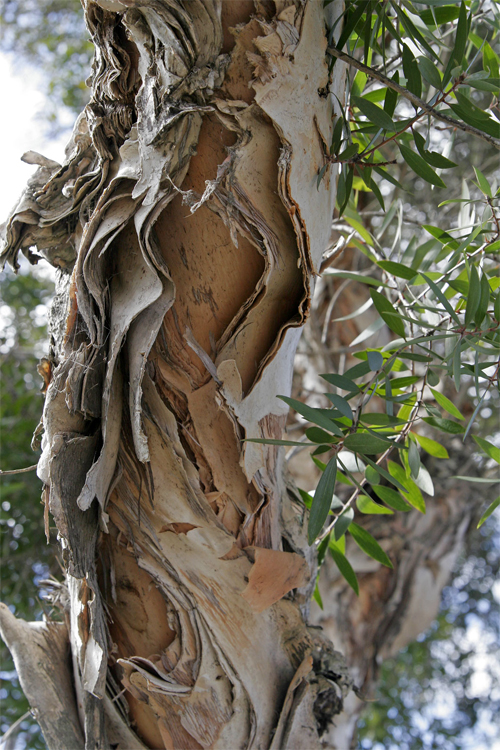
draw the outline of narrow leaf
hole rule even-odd
[[[316,444],[333,443],[334,439],[331,434],[330,434],[318,427],[310,427],[305,430],[305,434],[309,440]]]
[[[365,495],[359,495],[356,501],[357,508],[361,513],[369,515],[370,514],[376,515],[379,514],[393,514],[393,511],[387,508],[382,505],[375,502]]]
[[[406,280],[411,280],[417,275],[417,271],[402,264],[397,262],[391,261],[379,261],[377,265],[390,274],[399,278],[402,278]]]
[[[385,296],[374,290],[369,290],[374,304],[379,314],[390,329],[403,338],[405,338],[405,331],[404,324],[400,316],[390,301]]]
[[[419,488],[413,480],[407,477],[404,468],[392,461],[388,461],[388,467],[390,474],[396,478],[405,488],[404,497],[411,505],[422,513],[426,512],[425,502]]]
[[[411,506],[403,499],[400,493],[388,487],[381,485],[374,485],[373,489],[377,496],[390,507],[396,511],[407,512],[411,510]]]
[[[418,66],[421,74],[424,79],[437,90],[441,90],[441,75],[439,71],[428,57],[420,57],[418,60]]]
[[[499,448],[487,440],[475,435],[472,436],[472,437],[481,449],[491,458],[499,464],[500,464],[500,448]]]
[[[435,389],[431,387],[430,389],[437,403],[446,411],[453,416],[459,419],[464,420],[465,418],[455,405],[445,396],[441,393]]]
[[[367,351],[367,360],[371,371],[375,372],[381,369],[383,365],[384,360],[382,354],[377,351]]]
[[[460,326],[460,321],[457,315],[448,301],[442,291],[436,283],[427,275],[422,273],[422,276],[429,286],[432,291],[439,300],[443,305],[446,310],[456,323]]]
[[[420,461],[420,457],[418,449],[414,442],[410,440],[409,444],[408,459],[409,467],[410,465],[411,475],[414,480],[418,477],[420,470],[421,466]]]
[[[349,531],[357,545],[369,556],[384,565],[390,568],[394,568],[389,558],[372,535],[356,523],[352,522],[349,527]]]
[[[432,426],[444,432],[451,434],[460,434],[464,433],[465,429],[463,426],[451,420],[443,418],[433,417],[424,417],[423,421]]]
[[[366,116],[369,121],[378,127],[391,132],[395,132],[397,127],[390,116],[383,109],[367,99],[355,96],[351,96],[351,104],[356,107]]]
[[[417,440],[422,447],[428,454],[433,456],[437,458],[441,458],[446,459],[450,457],[445,447],[436,441],[424,436],[417,433],[411,433]]]
[[[366,454],[377,454],[383,452],[390,446],[390,442],[371,434],[365,433],[357,432],[347,436],[344,440],[344,446],[350,450]]]
[[[481,526],[500,504],[500,496],[490,504],[485,512],[482,516],[478,523],[477,528]]]
[[[354,511],[352,507],[349,507],[339,516],[335,524],[334,529],[334,538],[337,540],[341,538],[345,533],[349,527],[354,517]]]
[[[329,393],[328,398],[341,413],[344,416],[350,420],[353,421],[354,418],[352,410],[349,404],[345,399],[338,395]]]
[[[403,158],[413,171],[423,179],[431,184],[444,189],[446,186],[442,179],[438,176],[425,160],[421,156],[402,144],[398,144]]]
[[[336,456],[333,456],[328,463],[321,477],[315,492],[312,505],[310,511],[308,527],[308,543],[312,545],[322,529],[330,510],[334,492],[337,469],[337,461]]]
[[[351,380],[344,376],[333,373],[326,373],[324,374],[320,374],[320,376],[329,383],[345,391],[359,393],[359,389],[357,385]]]
[[[480,286],[481,290],[479,303],[474,317],[474,321],[477,328],[480,326],[486,315],[488,308],[490,297],[490,287],[486,273],[483,273],[481,277]]]
[[[290,406],[309,421],[338,436],[339,437],[343,437],[342,431],[329,419],[325,416],[317,409],[311,407],[295,399],[282,396],[277,396],[279,398]]]
[[[469,287],[465,316],[465,325],[468,326],[472,321],[478,308],[481,295],[481,289],[479,275],[476,267],[473,263],[470,268]]]
[[[359,595],[359,587],[356,575],[352,567],[345,556],[336,547],[330,546],[330,552],[335,563],[341,574],[357,595]]]

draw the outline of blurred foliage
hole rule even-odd
[[[498,657],[498,644],[500,640],[499,584],[500,576],[500,526],[493,518],[478,533],[473,535],[449,586],[444,589],[441,609],[438,617],[429,630],[392,659],[384,663],[374,703],[369,704],[358,726],[358,749],[363,750],[458,750],[468,748],[490,748],[497,735],[500,706],[500,665]]]
[[[79,113],[88,101],[90,91],[84,82],[90,73],[90,67],[93,54],[93,46],[88,37],[81,3],[77,0],[2,0],[0,7],[0,42],[4,51],[11,53],[19,66],[33,66],[44,75],[47,87],[47,108],[43,113],[55,129],[60,123],[61,105],[75,114]]]
[[[53,284],[46,278],[34,275],[32,270],[25,268],[17,277],[8,269],[0,273],[2,301],[0,308],[0,363],[1,367],[0,414],[0,468],[5,471],[34,465],[39,457],[30,448],[31,437],[40,419],[43,406],[43,396],[40,391],[41,379],[37,372],[38,357],[48,350],[46,306],[53,293]],[[42,484],[33,471],[23,474],[0,477],[0,537],[2,570],[1,591],[2,598],[15,614],[29,620],[42,617],[42,606],[39,600],[39,580],[59,570],[54,555],[55,548],[46,545],[41,498]],[[9,726],[27,711],[29,706],[20,688],[9,651],[2,642],[0,653],[1,666],[0,677],[0,731],[5,732]],[[30,716],[22,724],[18,741],[24,746],[37,750],[45,747],[37,724]]]

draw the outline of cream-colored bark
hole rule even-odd
[[[30,255],[32,246],[59,269],[58,301],[53,313],[53,353],[45,368],[48,383],[39,474],[45,485],[45,504],[56,522],[67,572],[68,618],[76,699],[86,748],[313,748],[319,746],[318,730],[340,709],[349,684],[337,654],[306,620],[315,570],[315,559],[306,543],[304,509],[289,498],[283,477],[283,457],[277,448],[244,442],[244,438],[281,438],[287,408],[275,396],[290,392],[295,347],[310,306],[313,281],[329,238],[335,195],[336,168],[325,160],[335,121],[334,97],[343,98],[344,70],[339,64],[328,74],[326,28],[341,14],[341,3],[329,4],[327,20],[321,0],[298,1],[144,0],[88,0],[84,10],[96,48],[91,102],[78,121],[61,167],[33,153],[28,158],[41,166],[7,224],[3,257],[15,263],[19,249]],[[319,186],[316,177],[325,163],[328,167]],[[49,748],[59,747],[46,732]]]

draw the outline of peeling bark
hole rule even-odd
[[[58,295],[52,311],[53,352],[45,371],[48,384],[43,419],[42,455],[37,471],[45,485],[45,502],[56,523],[67,573],[69,634],[75,689],[85,748],[319,748],[319,735],[340,708],[350,685],[339,657],[306,619],[316,563],[307,544],[303,513],[286,494],[282,455],[276,448],[243,442],[246,437],[280,438],[288,408],[275,395],[290,393],[295,348],[310,308],[312,285],[329,238],[337,169],[329,163],[319,187],[316,182],[336,119],[333,93],[343,99],[344,69],[339,63],[330,78],[325,58],[326,30],[323,2],[184,0],[87,0],[84,13],[96,48],[90,104],[77,122],[62,166],[30,154],[40,166],[6,226],[3,258],[16,265],[19,250],[36,262],[32,248],[58,268]],[[342,12],[340,2],[329,5],[330,23]],[[49,748],[61,747],[50,735]]]

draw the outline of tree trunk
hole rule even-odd
[[[344,69],[339,63],[328,73],[326,29],[341,15],[341,3],[332,2],[324,13],[322,1],[173,0],[133,2],[101,0],[85,3],[86,20],[96,47],[91,102],[77,123],[62,167],[32,152],[25,158],[40,166],[7,224],[4,257],[15,264],[20,249],[36,262],[31,246],[58,268],[58,292],[51,312],[53,351],[42,367],[47,385],[39,476],[43,479],[47,526],[50,511],[56,523],[67,573],[66,618],[72,657],[72,672],[62,651],[49,650],[52,630],[40,631],[40,651],[13,649],[22,684],[30,685],[36,657],[37,674],[56,669],[76,690],[52,691],[59,728],[41,723],[49,748],[61,748],[58,738],[74,736],[74,748],[319,748],[319,734],[340,709],[349,684],[341,658],[307,619],[316,559],[306,542],[304,511],[287,493],[280,450],[244,438],[280,438],[288,409],[275,396],[290,393],[295,348],[310,307],[313,280],[328,242],[334,204],[336,169],[326,158],[335,120],[335,97],[343,99]],[[11,645],[27,628],[0,612]],[[44,690],[27,692],[35,710],[42,709]],[[79,715],[83,739],[78,738],[75,715]]]

